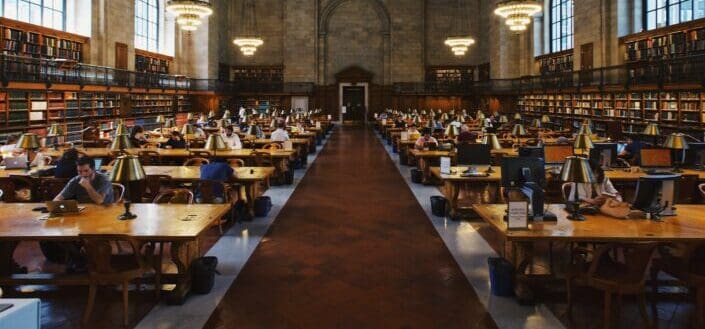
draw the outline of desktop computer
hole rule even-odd
[[[641,210],[651,215],[653,219],[658,219],[662,216],[672,216],[676,214],[674,204],[676,197],[676,183],[682,176],[675,174],[666,174],[664,175],[648,175],[639,178],[637,185],[636,194],[632,203],[632,208]]]

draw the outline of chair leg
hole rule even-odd
[[[652,267],[651,270],[650,280],[651,278],[652,291],[652,295],[651,300],[652,298],[651,307],[652,313],[654,317],[654,325],[658,324],[657,323],[657,318],[658,288],[658,274],[659,270]]]
[[[84,310],[83,323],[87,323],[90,318],[90,316],[94,307],[97,287],[97,285],[94,281],[89,284],[89,290],[88,299],[85,311]]]
[[[612,309],[611,302],[611,292],[606,291],[604,294],[604,313],[603,328],[605,329],[609,329],[610,325],[611,317],[611,307]]]
[[[639,296],[639,309],[642,319],[644,323],[644,328],[651,328],[651,322],[647,313],[646,308],[646,299],[645,292],[642,292]]]
[[[705,327],[705,287],[698,287],[697,290],[696,313],[696,327],[701,328]]]
[[[568,318],[572,318],[573,297],[572,294],[572,278],[568,277],[566,280],[567,301],[568,306],[567,308]]]
[[[123,325],[126,326],[128,325],[128,320],[129,304],[128,300],[129,288],[129,282],[127,281],[123,281],[122,288],[123,310]]]
[[[164,246],[162,241],[159,244],[159,251],[154,263],[155,267],[155,293],[157,300],[160,298],[161,290],[162,262]]]

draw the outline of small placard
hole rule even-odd
[[[401,132],[400,138],[402,141],[406,141],[409,140],[409,133],[407,132]]]
[[[328,121],[332,120],[332,115],[328,114],[330,115],[327,115],[327,120],[330,120]]]
[[[321,129],[321,123],[318,121],[316,121],[315,126],[316,129]]]
[[[519,229],[524,229],[528,228],[528,202],[524,201],[509,201],[508,204],[508,213],[507,211],[508,218],[507,225],[508,229],[512,230]]]
[[[346,106],[342,106],[341,112],[342,114],[346,114],[347,112],[347,108]]]
[[[290,151],[288,150],[293,150],[293,145],[292,141],[287,141],[283,142],[284,151],[285,150]]]
[[[374,113],[374,118],[377,119],[378,117],[378,113]]]
[[[440,173],[443,174],[447,175],[451,174],[451,158],[449,157],[441,157],[440,160]]]
[[[381,122],[383,126],[386,126],[387,124],[387,119],[382,119]]]

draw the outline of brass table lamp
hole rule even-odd
[[[658,124],[654,123],[649,123],[645,128],[643,132],[643,135],[653,137],[654,145],[657,145],[660,134],[660,130]]]
[[[542,123],[540,119],[537,118],[532,120],[532,127],[537,128],[542,128]]]
[[[182,128],[181,133],[184,138],[186,142],[186,150],[190,150],[190,140],[195,134],[195,129],[193,125],[189,123],[186,123]]]
[[[215,158],[217,155],[217,151],[220,150],[228,150],[229,148],[220,134],[210,134],[208,138],[204,148],[209,151],[213,151],[213,157]]]
[[[127,154],[125,150],[133,147],[129,138],[129,135],[125,134],[121,134],[121,135],[116,136],[111,144],[110,149],[112,151],[118,151],[121,155]]]
[[[573,188],[572,198],[566,199],[566,207],[571,213],[568,217],[568,219],[578,221],[584,221],[585,217],[580,212],[580,200],[578,200],[578,188],[577,183],[590,184],[595,183],[595,178],[589,164],[588,159],[576,156],[571,156],[566,158],[566,161],[563,166],[560,175],[561,181],[575,184]]]
[[[673,172],[679,173],[683,171],[680,168],[685,151],[689,148],[687,141],[684,134],[680,133],[671,133],[667,138],[663,145],[664,148],[670,149],[675,151],[677,155],[680,153],[680,156],[676,156],[677,161],[674,161],[674,168]]]
[[[111,182],[119,183],[125,185],[125,195],[124,202],[125,212],[118,217],[119,220],[130,220],[136,218],[137,216],[130,212],[131,199],[130,198],[130,183],[132,182],[144,180],[146,175],[138,157],[130,155],[124,155],[117,158],[109,177]]]
[[[41,147],[39,139],[37,135],[33,133],[24,133],[19,139],[16,144],[16,148],[26,150],[27,154],[27,163],[26,165],[28,172],[31,168],[31,163],[34,157],[33,152],[37,149]]]
[[[50,126],[50,127],[47,131],[46,137],[47,141],[50,137],[53,141],[53,146],[54,150],[58,150],[58,141],[59,143],[58,137],[62,136],[63,134],[60,124],[55,123]]]
[[[573,146],[574,150],[574,154],[580,156],[589,157],[590,150],[594,148],[594,145],[591,139],[590,135],[584,134],[577,135]]]
[[[446,127],[445,134],[445,136],[452,139],[458,136],[458,130],[457,126],[450,124]]]

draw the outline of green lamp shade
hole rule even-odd
[[[591,139],[590,135],[584,134],[581,134],[577,135],[573,146],[575,150],[588,151],[594,148],[594,145]]]
[[[123,150],[127,149],[132,148],[132,145],[129,138],[129,135],[125,134],[122,134],[115,137],[110,147],[110,150]]]
[[[663,145],[664,149],[665,148],[676,150],[684,150],[689,148],[689,146],[685,138],[685,135],[681,133],[673,133],[667,136],[667,138]]]
[[[50,127],[47,131],[46,137],[54,137],[62,135],[62,130],[60,125],[55,123],[50,126]]]
[[[18,148],[26,150],[36,149],[41,147],[38,136],[36,134],[32,133],[24,133],[19,139],[16,144],[16,148]]]
[[[482,143],[486,145],[490,145],[492,150],[498,150],[502,149],[501,143],[500,143],[499,139],[496,134],[492,133],[490,134],[485,134],[483,138]]]
[[[118,183],[144,180],[146,176],[145,172],[140,162],[138,157],[130,155],[124,155],[118,157],[112,168],[112,170],[109,176],[111,182],[116,182]]]
[[[575,156],[566,157],[566,161],[562,167],[560,176],[562,182],[583,183],[590,184],[595,183],[595,179],[591,167],[590,169],[589,160],[586,158]]]
[[[445,134],[448,138],[454,138],[459,135],[457,126],[451,124],[446,127]]]
[[[225,142],[220,134],[211,134],[208,138],[204,148],[211,151],[225,150],[229,149]]]
[[[643,134],[649,136],[659,136],[660,134],[660,130],[657,123],[649,123],[644,130]]]

